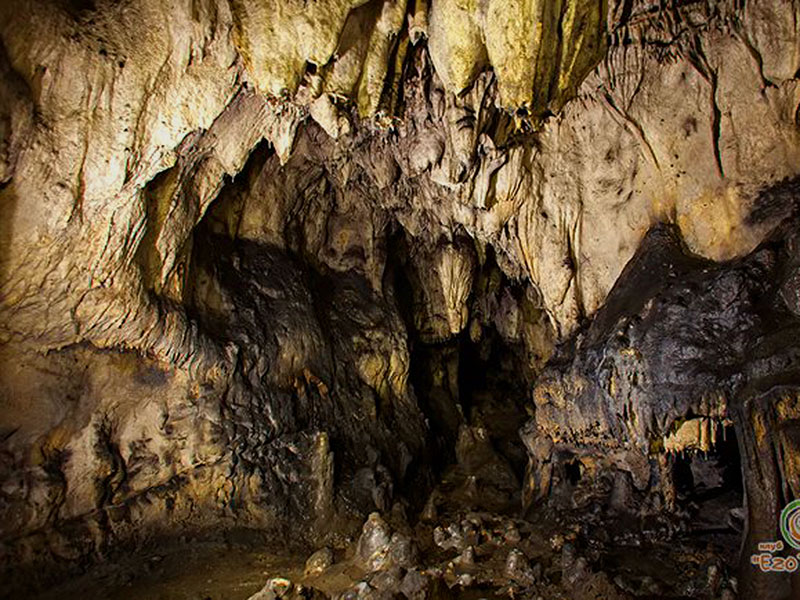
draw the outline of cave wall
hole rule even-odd
[[[742,548],[742,592],[746,597],[785,598],[780,575],[753,570],[749,561],[760,540],[779,538],[778,524],[781,509],[799,494],[797,468],[798,319],[796,296],[797,242],[795,217],[790,218],[746,257],[718,263],[691,254],[674,227],[659,226],[650,231],[590,326],[570,342],[541,374],[533,389],[535,416],[521,431],[530,455],[524,490],[526,503],[546,500],[587,507],[594,501],[609,502],[617,488],[629,486],[628,507],[649,515],[676,508],[681,491],[677,476],[681,464],[700,463],[723,444],[726,435],[735,435],[745,490],[746,517]],[[578,472],[581,490],[566,479],[570,466]]]
[[[731,261],[751,253],[792,210],[793,186],[780,183],[798,174],[798,43],[796,6],[780,0],[652,5],[645,2],[594,3],[318,2],[313,4],[242,1],[29,2],[0,6],[0,338],[3,344],[2,390],[4,543],[10,556],[84,555],[112,540],[175,527],[212,525],[220,521],[278,528],[301,516],[313,524],[390,503],[394,489],[425,481],[430,408],[409,380],[413,346],[443,344],[491,328],[507,343],[521,348],[522,384],[529,384],[555,349],[595,315],[653,224],[672,224],[689,252],[708,261]],[[480,292],[489,255],[514,292]],[[582,418],[565,406],[554,421]],[[758,204],[765,188],[776,189],[770,202]],[[402,237],[403,260],[390,258]]]

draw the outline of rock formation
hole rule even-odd
[[[798,495],[797,338],[800,309],[797,200],[800,169],[800,41],[796,4],[783,0],[680,2],[614,1],[296,0],[25,0],[0,4],[0,541],[6,572],[38,573],[46,583],[116,549],[150,540],[247,528],[317,546],[403,501],[414,514],[436,513],[435,486],[488,510],[587,510],[593,505],[663,516],[682,512],[686,469],[710,487],[727,485],[740,460],[745,510],[740,582],[742,598],[788,595],[788,578],[756,571],[748,561],[758,543],[779,539],[779,510]],[[528,573],[520,556],[508,560],[509,573]]]

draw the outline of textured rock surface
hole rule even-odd
[[[536,435],[524,436],[532,462],[522,496],[534,498],[550,478],[552,444],[613,445],[639,491],[648,485],[652,443],[683,447],[710,427],[698,421],[696,435],[669,428],[682,418],[731,419],[747,457],[770,453],[761,433],[792,417],[792,400],[771,383],[749,401],[745,391],[764,379],[793,379],[791,345],[780,342],[798,309],[796,266],[790,250],[753,250],[792,212],[800,163],[797,7],[785,0],[654,5],[644,2],[399,2],[200,0],[189,3],[33,0],[0,6],[0,311],[2,421],[0,471],[3,551],[12,562],[88,557],[115,542],[209,527],[281,528],[301,523],[311,539],[349,526],[411,488],[426,487],[448,457],[498,475],[496,501],[507,500],[515,466],[527,457],[513,435],[521,417],[497,419],[498,405],[520,408],[556,344],[584,331],[572,366],[554,363],[534,390]],[[684,245],[664,283],[614,285],[650,228],[659,223],[670,225]],[[640,357],[614,336],[619,319],[634,317],[649,362],[642,386],[676,388],[668,399],[630,391]],[[786,482],[795,467],[790,459],[762,482],[745,481],[752,506]],[[783,302],[780,318],[768,319],[758,301],[736,291]],[[644,301],[664,292],[658,321],[648,324]],[[629,272],[662,256],[647,241]],[[465,477],[463,495],[481,495],[482,477]],[[612,351],[615,368],[604,372],[597,348]],[[552,403],[540,401],[551,384],[560,390]],[[679,303],[681,293],[698,295],[688,308]],[[694,369],[692,360],[715,365],[713,370]]]
[[[723,438],[725,426],[733,422],[741,456],[748,515],[743,560],[757,552],[758,540],[778,538],[779,509],[787,497],[798,497],[795,463],[796,376],[798,319],[785,299],[796,259],[796,225],[793,219],[744,259],[718,265],[687,254],[673,230],[658,229],[650,232],[590,327],[579,336],[572,362],[547,368],[534,387],[535,421],[526,426],[524,436],[531,456],[525,491],[532,496],[548,497],[551,485],[564,486],[568,478],[566,464],[580,464],[581,475],[592,484],[606,476],[613,480],[625,472],[643,498],[652,486],[662,501],[674,505],[677,494],[675,456],[695,456],[691,467],[702,465],[701,454],[711,452]],[[761,574],[745,565],[743,593],[750,597],[781,597],[775,573]],[[767,456],[784,457],[777,462]]]

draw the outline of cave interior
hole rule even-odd
[[[800,6],[790,0],[487,0],[20,0],[0,9],[0,598],[198,600],[468,600],[491,597],[588,600],[800,598],[800,85]]]

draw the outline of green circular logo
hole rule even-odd
[[[800,498],[791,502],[781,511],[780,526],[782,535],[786,543],[793,548],[800,550]]]

